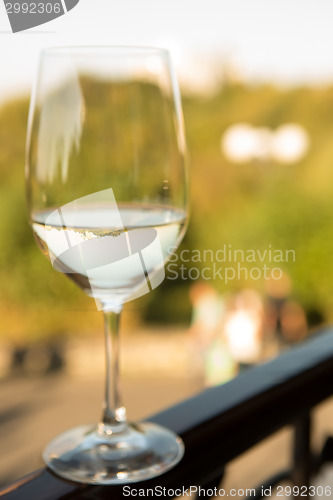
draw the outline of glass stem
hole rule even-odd
[[[105,395],[104,399],[102,420],[99,426],[99,430],[104,433],[110,434],[124,430],[127,426],[126,413],[126,409],[122,404],[119,383],[119,327],[121,308],[117,311],[104,311],[105,347],[106,359]]]

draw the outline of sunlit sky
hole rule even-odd
[[[39,50],[46,46],[76,44],[154,45],[169,48],[177,68],[180,79],[192,87],[200,87],[213,82],[220,67],[217,61],[229,61],[241,78],[252,80],[272,80],[285,84],[333,82],[333,0],[94,0],[80,0],[79,4],[67,14],[46,24],[24,32],[12,34],[3,1],[0,1],[0,101],[5,99],[8,95],[29,90],[35,73]]]

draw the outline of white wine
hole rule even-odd
[[[102,304],[112,301],[124,302],[146,293],[157,286],[164,278],[164,263],[171,254],[173,248],[177,247],[185,231],[186,217],[183,211],[158,205],[141,206],[132,204],[115,206],[113,203],[105,204],[91,205],[80,204],[69,208],[63,207],[56,209],[34,212],[32,220],[32,226],[38,245],[50,260],[55,269],[66,274],[89,295]]]

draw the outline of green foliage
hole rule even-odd
[[[272,249],[286,250],[291,249],[295,251],[295,262],[288,262],[282,266],[292,279],[294,295],[308,308],[319,308],[327,319],[332,319],[332,293],[333,269],[331,265],[333,217],[333,202],[331,193],[333,188],[333,144],[331,138],[333,131],[333,88],[305,88],[282,90],[271,86],[250,87],[232,85],[223,88],[219,94],[210,100],[184,100],[185,119],[192,159],[192,175],[193,225],[196,236],[196,248],[211,248],[216,250],[226,244],[239,249],[265,249],[270,245]],[[220,140],[223,133],[230,124],[244,122],[273,129],[285,123],[295,122],[305,127],[311,139],[310,150],[305,159],[297,164],[285,166],[273,163],[260,164],[255,162],[239,165],[230,164],[220,151]],[[218,280],[212,283],[222,291],[231,290],[240,286],[252,286],[264,289],[264,282],[230,283],[226,286]]]
[[[263,249],[295,250],[296,259],[282,265],[292,279],[294,295],[309,309],[319,309],[327,320],[333,320],[333,267],[331,263],[333,251],[333,140],[333,87],[317,88],[280,89],[273,86],[249,86],[230,84],[223,87],[216,96],[203,98],[185,97],[183,103],[191,163],[191,222],[183,248],[215,251],[229,244],[235,249]],[[25,204],[24,171],[24,152],[28,104],[26,100],[8,103],[0,109],[0,278],[0,311],[10,310],[26,316],[21,320],[22,331],[30,332],[39,326],[29,324],[36,318],[28,312],[38,306],[41,318],[48,315],[49,319],[41,322],[40,328],[49,333],[63,327],[63,311],[86,306],[87,301],[69,280],[54,271],[38,250],[28,225]],[[274,129],[287,122],[295,122],[305,127],[311,138],[310,151],[299,164],[285,166],[274,163],[251,162],[241,165],[232,164],[223,156],[220,146],[221,136],[228,126],[238,122],[245,122]],[[146,317],[155,320],[189,320],[188,290],[190,279],[186,283],[165,281],[145,303]],[[263,291],[265,283],[232,281],[226,285],[218,278],[211,283],[223,293],[245,286],[253,286]],[[11,327],[9,323],[1,334],[11,336]],[[196,267],[203,267],[205,263],[196,263]]]
[[[191,155],[192,197],[192,214],[187,248],[200,250],[211,249],[215,252],[229,245],[233,249],[253,249],[263,252],[267,249],[295,252],[295,260],[278,264],[292,279],[292,293],[309,310],[319,310],[328,321],[333,319],[332,309],[333,269],[331,258],[333,247],[331,236],[333,228],[333,143],[331,139],[333,132],[333,88],[303,88],[283,90],[272,86],[251,87],[239,85],[230,85],[221,89],[219,94],[209,99],[185,98],[183,102],[189,149]],[[223,156],[220,146],[221,136],[228,126],[241,122],[275,129],[281,125],[292,122],[302,125],[308,132],[311,142],[308,155],[296,165],[282,165],[272,162],[251,162],[240,165],[232,164]],[[226,283],[218,278],[209,282],[223,294],[244,287],[254,287],[265,293],[265,280],[234,280]],[[160,287],[155,301],[156,307],[165,307],[163,299],[164,288]],[[194,264],[201,269],[208,264],[203,262]],[[220,263],[222,269],[235,263]],[[250,269],[253,264],[241,263]]]

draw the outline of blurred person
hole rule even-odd
[[[205,351],[205,371],[204,373],[206,386],[215,386],[226,382],[236,376],[238,372],[238,367],[230,351],[227,340],[221,329],[217,332],[215,337]]]
[[[224,303],[222,298],[212,286],[204,282],[195,282],[190,289],[190,299],[192,306],[192,318],[191,325],[188,332],[190,345],[191,359],[191,370],[196,373],[201,373],[204,378],[204,384],[210,386],[225,382],[235,375],[235,364],[229,352],[227,343],[223,337],[222,327],[222,323],[224,315]]]
[[[194,375],[199,375],[204,378],[205,368],[205,353],[216,332],[217,326],[220,320],[221,310],[221,306],[218,294],[212,286],[205,282],[198,281],[192,284],[189,291],[189,296],[192,308],[191,324],[188,331],[190,362],[190,369]]]
[[[288,275],[284,274],[280,280],[268,280],[266,287],[268,303],[268,308],[267,316],[268,324],[274,332],[277,338],[280,349],[296,342],[303,340],[306,336],[308,332],[308,324],[304,308],[296,301],[290,298],[291,292],[291,280]]]
[[[190,336],[194,339],[195,344],[201,349],[205,349],[214,337],[223,313],[223,303],[217,292],[210,284],[203,282],[194,282],[190,289],[190,300],[192,307],[192,312],[191,325],[189,331]]]
[[[266,327],[267,335],[271,334],[273,337],[273,342],[277,343],[277,349],[280,349],[284,345],[285,341],[282,331],[281,318],[283,307],[289,299],[292,287],[292,283],[290,277],[285,273],[283,273],[282,277],[278,280],[271,279],[266,281],[265,285],[266,295]]]
[[[287,301],[281,309],[281,317],[280,321],[281,325],[281,333],[286,344],[291,344],[302,340],[306,337],[308,330],[306,315],[304,308],[300,304],[295,301]]]
[[[262,354],[263,339],[264,311],[262,297],[254,290],[246,289],[239,293],[233,300],[226,315],[224,325],[224,329],[230,351],[235,361],[239,364],[239,372],[259,362]]]

